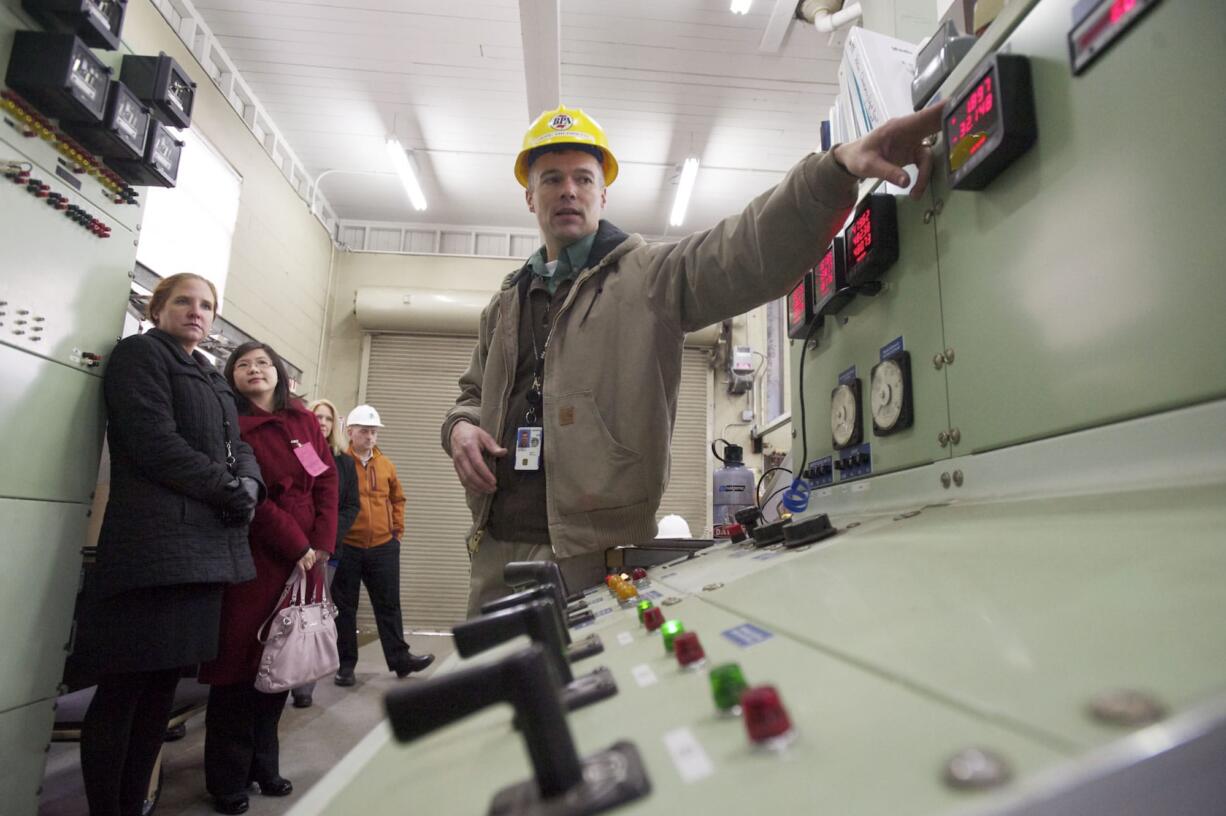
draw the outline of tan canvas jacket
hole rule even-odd
[[[543,415],[547,513],[551,543],[558,558],[649,540],[656,534],[655,514],[668,481],[670,443],[680,379],[684,335],[785,295],[821,255],[855,203],[856,182],[826,154],[812,154],[795,166],[779,185],[757,197],[743,212],[673,243],[648,243],[639,235],[628,236],[578,275],[557,314],[555,328],[546,350]],[[460,395],[442,425],[442,442],[449,455],[450,432],[457,421],[471,421],[501,439],[516,360],[520,304],[517,282],[526,268],[509,276],[481,315],[478,341],[469,367],[460,380]],[[469,493],[473,524],[468,537],[470,552],[477,548],[493,497]]]

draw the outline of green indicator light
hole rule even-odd
[[[650,600],[642,600],[637,605],[637,614],[640,622],[642,624],[644,612],[648,609],[654,606],[653,602]]]
[[[711,669],[709,675],[713,698],[716,708],[722,711],[730,711],[739,705],[741,694],[748,686],[743,676],[741,669],[737,663],[726,663]]]
[[[673,652],[674,640],[677,635],[685,631],[684,624],[679,620],[669,620],[664,622],[661,629],[664,645],[666,652],[671,654]]]

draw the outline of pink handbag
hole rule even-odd
[[[321,597],[312,603],[309,597],[303,603],[305,572],[295,567],[273,612],[257,632],[257,637],[264,646],[255,682],[255,689],[265,693],[274,693],[288,690],[322,678],[339,670],[339,659],[337,647],[336,610],[329,597],[325,580]],[[279,608],[289,595],[290,603],[284,609]]]

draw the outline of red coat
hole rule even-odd
[[[263,647],[257,640],[257,630],[273,610],[291,572],[309,547],[332,554],[335,546],[338,503],[338,483],[334,459],[314,416],[297,401],[287,409],[272,415],[253,407],[253,414],[238,417],[242,439],[252,447],[267,489],[267,498],[257,508],[249,530],[249,541],[257,575],[254,580],[226,587],[219,634],[219,653],[216,659],[200,667],[200,681],[214,686],[254,682]],[[328,469],[316,478],[309,475],[294,452],[293,440],[312,447]],[[325,559],[312,572],[314,592],[321,591]]]

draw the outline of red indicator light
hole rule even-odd
[[[653,607],[644,611],[643,616],[643,624],[648,631],[654,631],[660,628],[664,622],[663,610],[658,607]]]
[[[697,634],[693,632],[683,632],[674,638],[674,652],[680,666],[684,668],[702,662],[706,656]]]
[[[749,738],[752,742],[759,743],[786,735],[791,729],[790,719],[782,704],[776,689],[772,686],[761,686],[745,690],[741,696],[740,702]]]
[[[865,210],[853,223],[851,230],[851,250],[853,263],[860,263],[872,248],[873,239],[871,209]]]
[[[647,578],[647,570],[641,567],[633,569],[631,576],[633,581],[636,582],[641,581]]]

